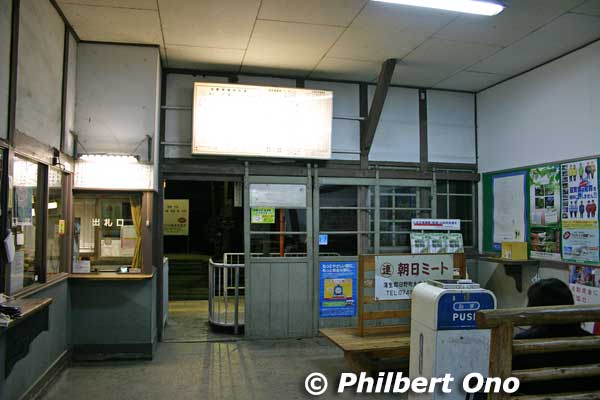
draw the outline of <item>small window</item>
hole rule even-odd
[[[141,240],[139,232],[141,232],[141,196],[137,194],[126,195],[106,194],[91,195],[87,194],[75,194],[73,202],[74,214],[74,261],[89,260],[93,270],[114,272],[120,267],[125,266],[136,268],[141,268]]]
[[[65,267],[62,258],[63,244],[65,232],[64,205],[63,189],[64,175],[61,171],[53,168],[49,168],[48,173],[48,196],[47,219],[47,232],[46,269],[48,277],[65,271]]]
[[[10,272],[10,293],[14,293],[26,287],[31,285],[39,280],[39,263],[36,246],[36,212],[38,192],[38,164],[15,156],[13,166],[13,172],[12,215],[11,228],[15,243],[15,253]]]

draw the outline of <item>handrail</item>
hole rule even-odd
[[[519,308],[479,311],[475,317],[478,328],[491,329],[490,355],[489,376],[505,379],[512,376],[526,382],[546,381],[574,377],[595,377],[600,376],[600,364],[571,365],[558,367],[550,366],[532,369],[513,369],[513,355],[552,353],[600,349],[600,337],[587,337],[535,339],[513,339],[513,333],[514,326],[572,324],[595,321],[600,321],[600,305],[568,305],[559,306]],[[549,400],[568,399],[579,400],[596,398],[595,393],[585,392],[572,394],[567,396],[563,393],[546,394],[542,396],[518,396],[517,399],[542,399]],[[508,400],[510,395],[501,391],[497,393],[489,393],[488,400]]]
[[[492,310],[480,311],[476,313],[476,320],[478,328],[487,329],[494,328],[506,323],[510,323],[515,326],[542,325],[550,325],[600,321],[600,305],[568,305],[564,306],[535,307],[523,308],[516,308]]]

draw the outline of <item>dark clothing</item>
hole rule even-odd
[[[530,369],[548,367],[560,367],[600,363],[600,350],[587,350],[589,351],[565,352],[516,356],[513,360],[513,370]],[[576,378],[572,379],[525,383],[521,383],[519,393],[528,394],[544,394],[574,392],[582,392],[600,390],[600,380],[593,378]],[[577,324],[573,325],[539,326],[531,328],[516,335],[514,339],[556,338],[563,337],[575,337],[592,336]]]

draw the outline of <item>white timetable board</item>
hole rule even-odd
[[[192,155],[229,155],[292,158],[331,159],[332,108],[333,93],[329,91],[278,87],[196,82],[194,88]]]

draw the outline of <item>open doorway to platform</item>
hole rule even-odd
[[[232,310],[235,297],[231,287],[236,277],[242,290],[237,290],[239,307],[243,316],[243,271],[237,277],[228,270],[224,271],[219,265],[232,260],[223,260],[231,257],[224,254],[243,254],[243,193],[241,182],[209,180],[205,181],[167,180],[165,184],[164,251],[169,260],[169,315],[163,341],[199,341],[218,340],[232,338],[234,328],[220,322],[220,310]],[[227,315],[228,320],[233,321],[233,315]],[[227,301],[228,309],[224,307],[223,301]]]

